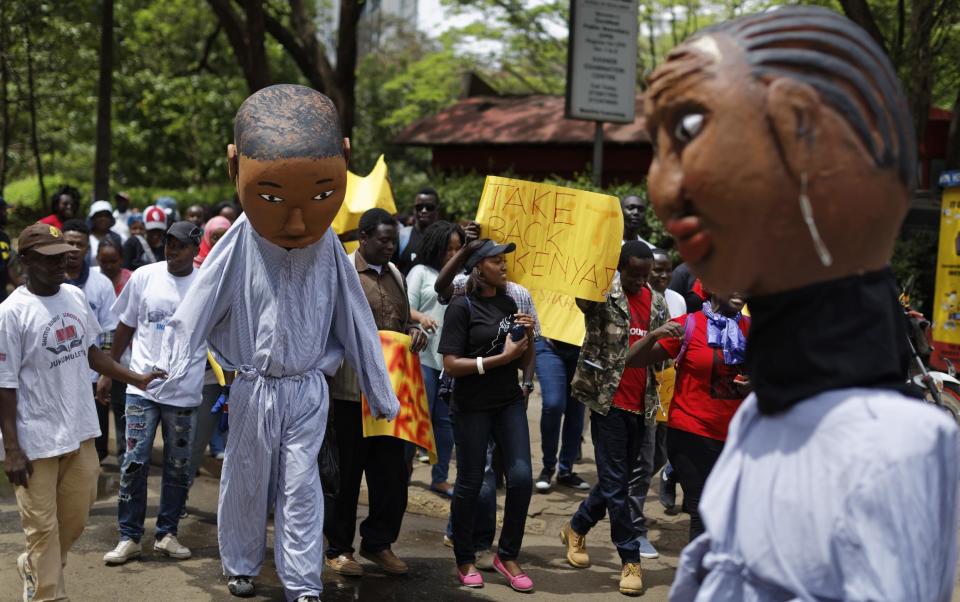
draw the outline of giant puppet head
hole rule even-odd
[[[242,103],[235,117],[234,142],[227,147],[229,175],[236,183],[237,193],[249,221],[258,234],[277,245],[286,248],[301,248],[317,242],[326,232],[343,203],[346,188],[349,141],[342,137],[337,110],[328,97],[307,87],[286,84],[272,86],[259,90]]]
[[[652,75],[646,99],[647,128],[656,148],[649,175],[649,191],[655,211],[678,242],[680,253],[708,288],[721,293],[739,291],[754,295],[782,292],[817,282],[880,269],[888,265],[897,231],[908,207],[915,162],[914,136],[906,104],[890,62],[870,36],[849,20],[829,10],[812,7],[791,7],[736,19],[700,32],[674,50]]]

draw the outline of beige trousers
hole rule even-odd
[[[94,439],[82,442],[78,450],[60,456],[32,461],[33,471],[26,487],[16,487],[16,496],[26,541],[28,573],[33,577],[36,586],[33,602],[67,601],[63,573],[68,551],[83,532],[91,508],[96,498],[98,476],[100,469]]]

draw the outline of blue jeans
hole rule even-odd
[[[633,519],[628,491],[632,472],[639,463],[644,432],[644,418],[642,414],[635,414],[612,407],[606,416],[592,411],[591,418],[591,433],[594,447],[598,477],[598,482],[591,490],[587,499],[583,501],[571,520],[571,529],[584,536],[609,512],[611,529],[611,537],[623,563],[636,563],[640,560],[637,527]]]
[[[164,460],[160,501],[156,525],[156,539],[161,539],[168,534],[176,534],[180,515],[183,509],[193,477],[191,455],[196,419],[196,408],[184,408],[160,404],[136,395],[127,395],[126,408],[126,447],[121,468],[120,489],[118,499],[118,515],[121,539],[129,539],[139,542],[143,534],[147,500],[147,481],[152,447],[158,425],[162,426],[164,445]]]
[[[473,547],[476,552],[492,549],[496,526],[496,477],[493,467],[493,453],[494,445],[492,441],[488,444],[486,465],[484,471],[483,480],[478,499],[473,530]],[[452,541],[453,537],[452,513],[448,521],[446,534]]]
[[[570,474],[578,454],[581,441],[584,419],[584,406],[571,396],[570,385],[576,369],[580,348],[563,343],[549,342],[542,337],[536,341],[536,373],[539,380],[542,394],[541,441],[544,468],[552,472],[557,469],[559,445],[559,474]]]
[[[449,475],[449,468],[454,442],[448,403],[437,398],[439,386],[440,371],[426,366],[421,366],[427,396],[437,452],[437,462],[431,469],[431,485],[436,485],[447,482]]]
[[[502,408],[490,411],[459,412],[452,415],[457,458],[457,476],[451,513],[455,557],[458,565],[472,563],[475,559],[474,536],[480,492],[483,486],[489,440],[493,439],[502,456],[506,481],[506,494],[503,523],[497,552],[502,560],[514,560],[518,557],[522,543],[527,512],[532,492],[532,473],[529,444],[529,434],[524,401],[520,399]]]

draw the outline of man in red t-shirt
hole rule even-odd
[[[744,373],[743,355],[750,319],[741,314],[744,304],[742,297],[736,294],[727,299],[712,295],[700,311],[676,319],[672,322],[681,326],[682,337],[659,337],[653,333],[632,347],[627,359],[627,366],[645,366],[676,357],[677,369],[676,384],[668,418],[667,446],[669,459],[684,492],[685,509],[691,516],[690,535],[691,541],[704,531],[698,508],[700,495],[707,477],[718,459],[727,436],[727,428],[749,388]]]
[[[629,491],[632,474],[639,461],[641,449],[648,430],[645,424],[645,395],[647,384],[647,368],[627,368],[623,373],[606,414],[591,410],[591,432],[595,453],[598,481],[561,533],[561,539],[566,546],[566,558],[571,565],[578,568],[589,567],[590,561],[585,549],[585,535],[609,512],[612,539],[623,564],[620,586],[621,594],[639,594],[642,590],[642,574],[640,568],[640,534],[631,509]],[[618,267],[619,279],[613,282],[607,303],[616,306],[618,314],[629,313],[629,331],[621,334],[632,343],[641,340],[649,330],[655,295],[661,312],[666,312],[665,301],[646,284],[654,260],[649,247],[638,241],[630,241],[623,246]],[[679,325],[669,322],[658,330],[683,331]],[[624,328],[611,321],[606,324],[607,329]]]

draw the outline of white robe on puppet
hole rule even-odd
[[[269,507],[275,505],[275,557],[277,571],[289,600],[302,595],[320,595],[323,558],[323,502],[317,460],[326,425],[329,402],[325,376],[333,376],[344,358],[358,373],[361,387],[373,411],[393,418],[400,409],[385,367],[376,326],[356,273],[332,229],[309,247],[288,251],[262,238],[242,215],[211,251],[180,308],[167,325],[159,367],[169,372],[169,378],[150,388],[162,403],[166,388],[179,379],[189,378],[189,366],[205,360],[208,346],[225,368],[239,371],[230,396],[230,431],[222,473],[218,513],[218,534],[224,574],[257,576],[263,561]]]

